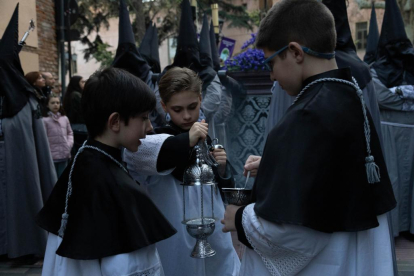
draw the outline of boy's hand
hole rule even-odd
[[[198,142],[199,140],[203,140],[207,137],[208,129],[208,124],[204,122],[206,121],[204,120],[200,121],[202,122],[195,122],[191,128],[189,132],[190,143],[190,147],[194,147]]]
[[[225,212],[224,217],[221,221],[221,222],[224,226],[222,229],[223,233],[224,232],[236,231],[235,222],[235,217],[237,210],[242,206],[228,205],[226,208]]]
[[[250,175],[251,177],[255,177],[257,174],[258,169],[261,161],[261,156],[258,156],[250,155],[246,161],[244,168],[244,173],[243,171],[244,176],[247,176],[248,171],[250,171]]]
[[[215,159],[219,165],[218,167],[218,171],[220,175],[220,176],[224,177],[224,176],[226,169],[227,156],[225,150],[223,149],[214,149],[214,151],[212,153]]]

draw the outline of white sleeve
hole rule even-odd
[[[261,258],[271,275],[276,276],[286,276],[295,275],[305,267],[319,252],[323,250],[328,243],[332,234],[323,233],[306,227],[287,224],[278,224],[267,221],[257,216],[254,210],[254,204],[250,204],[244,209],[242,223],[247,239],[252,246],[254,250]]]
[[[172,136],[167,134],[157,134],[153,135],[147,135],[145,139],[141,139],[141,144],[138,148],[138,152],[132,152],[125,149],[124,154],[124,160],[127,164],[128,169],[131,171],[139,174],[148,176],[153,175],[166,175],[172,172],[173,169],[162,172],[157,172],[157,162],[159,153],[163,144],[166,139]]]

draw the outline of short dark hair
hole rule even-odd
[[[124,70],[115,68],[108,68],[97,72],[89,78],[85,85],[81,102],[82,113],[87,127],[89,136],[92,138],[102,134],[105,130],[108,119],[111,114],[115,112],[119,112],[121,120],[127,125],[130,118],[151,110],[155,109],[156,100],[153,91],[140,79]]]
[[[173,67],[166,72],[162,77],[159,82],[159,90],[160,96],[162,100],[165,104],[169,101],[174,94],[184,91],[190,91],[201,95],[202,87],[202,82],[197,73],[187,68]]]
[[[256,48],[266,48],[272,51],[276,51],[287,45],[291,42],[296,42],[311,49],[311,50],[322,53],[329,53],[334,52],[336,44],[336,34],[334,17],[328,8],[323,4],[315,0],[282,0],[271,7],[266,16],[261,22],[256,40]]]

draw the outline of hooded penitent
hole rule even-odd
[[[10,259],[30,254],[41,256],[45,253],[47,233],[35,224],[35,215],[43,207],[43,203],[48,197],[56,181],[56,175],[43,122],[41,118],[40,107],[34,89],[25,79],[18,54],[18,6],[17,6],[0,43],[0,103],[1,108],[0,125],[0,255],[6,254]]]
[[[151,23],[147,29],[139,47],[139,51],[142,55],[147,61],[150,66],[153,73],[159,73],[161,72],[160,67],[160,63],[158,47],[158,35],[156,25]]]
[[[347,14],[346,0],[325,0],[323,2],[331,11],[334,16],[337,34],[336,56],[336,60],[339,68],[350,67],[353,75],[356,79],[363,93],[363,97],[372,117],[379,140],[382,141],[382,136],[378,103],[371,75],[367,64],[360,60],[356,53],[356,49],[352,39]],[[390,239],[392,250],[394,270],[396,271],[396,265],[392,229],[389,227],[390,235]],[[387,213],[388,221],[390,221],[390,215]]]
[[[214,29],[213,22],[211,19],[210,30],[210,35],[211,51],[212,61],[213,59],[214,70],[216,71],[220,70],[220,60],[218,52],[215,34]]]
[[[383,84],[389,88],[405,84],[414,84],[414,50],[411,41],[407,38],[401,13],[395,0],[386,0],[386,6],[377,52],[377,60],[373,66],[378,75],[378,77]]]
[[[364,61],[368,64],[370,64],[374,62],[376,58],[377,49],[379,37],[379,33],[378,28],[374,2],[373,1],[372,6],[370,24],[367,44],[366,53],[364,57]]]
[[[192,13],[190,4],[188,0],[183,0],[181,6],[181,16],[180,21],[179,32],[177,41],[177,45],[176,54],[174,58],[173,66],[186,67],[198,72],[200,71],[201,65],[199,55],[199,47],[197,39],[197,35],[192,17]]]
[[[146,61],[141,55],[138,51],[135,44],[134,34],[132,28],[128,11],[124,0],[120,0],[119,25],[119,37],[118,46],[114,60],[112,64],[113,67],[124,69],[145,81],[150,70],[150,67]]]
[[[12,117],[20,111],[25,106],[28,101],[28,97],[30,93],[34,93],[34,88],[25,80],[18,53],[19,52],[18,39],[18,5],[17,5],[9,24],[6,29],[0,43],[0,75],[2,76],[0,79],[0,119],[5,118]]]
[[[346,2],[345,0],[323,0],[322,2],[328,7],[334,16],[337,35],[337,42],[335,51],[336,53],[336,61],[338,65],[338,68],[350,67],[352,74],[356,79],[360,88],[364,89],[367,83],[371,81],[371,77],[368,66],[357,56],[356,52],[356,48],[353,41],[348,20]]]
[[[191,8],[190,4],[188,0],[183,0],[181,6],[181,14],[179,32],[177,42],[177,46],[176,53],[173,64],[165,68],[164,73],[170,68],[175,66],[188,68],[198,73],[203,82],[203,92],[212,81],[216,75],[216,73],[212,67],[202,65],[200,61],[199,45],[197,40],[197,36],[193,20]]]

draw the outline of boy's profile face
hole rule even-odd
[[[128,121],[128,125],[125,125],[125,122],[121,119],[120,124],[119,139],[120,145],[132,152],[136,152],[141,144],[140,139],[144,139],[147,133],[153,130],[152,125],[148,117],[150,112],[144,112],[135,117],[131,117]]]
[[[171,120],[174,124],[184,130],[189,130],[194,123],[198,121],[201,102],[201,97],[199,93],[191,91],[182,91],[173,95],[167,103],[163,103],[164,110],[170,114]]]
[[[295,46],[291,46],[292,43],[290,43],[288,48],[268,62],[269,65],[272,70],[270,73],[270,77],[272,81],[278,81],[280,86],[291,96],[296,96],[300,92],[302,84],[302,69],[296,58],[296,51],[298,51]],[[263,48],[265,58],[272,56],[276,51],[269,50],[268,48]],[[282,59],[281,55],[285,55]]]

